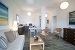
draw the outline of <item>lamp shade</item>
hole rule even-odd
[[[17,23],[17,21],[14,21],[13,26],[13,30],[16,31],[18,30]]]

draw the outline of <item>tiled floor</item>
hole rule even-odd
[[[45,45],[45,50],[75,50],[75,46],[72,45],[68,43],[60,38],[60,39],[56,36],[54,36],[50,35],[50,41],[48,38],[46,44],[48,45]],[[29,50],[29,37],[26,33],[25,35],[25,40],[26,42],[25,43],[24,50]],[[43,39],[43,38],[42,37],[42,39]]]
[[[50,39],[48,43],[49,43],[49,46],[47,48],[45,45],[45,50],[75,50],[75,46],[73,46],[73,45],[68,43],[60,38],[60,39],[56,36],[50,36],[51,39]]]
[[[24,49],[22,50],[29,50],[29,45],[30,41],[29,43],[30,36],[29,38],[28,33],[24,33],[25,37],[25,42]]]

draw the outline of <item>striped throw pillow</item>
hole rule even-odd
[[[8,45],[8,41],[2,36],[0,38],[1,39]]]
[[[7,44],[6,43],[2,38],[1,36],[0,38],[0,48],[5,49],[7,48]]]
[[[1,48],[0,48],[0,50],[6,50]]]

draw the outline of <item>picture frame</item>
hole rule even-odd
[[[75,25],[75,11],[71,12],[69,14],[69,25]]]
[[[8,7],[3,4],[4,3],[0,2],[0,25],[7,25],[8,23]]]
[[[47,24],[49,24],[49,20],[47,20]]]

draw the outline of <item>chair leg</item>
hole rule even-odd
[[[45,43],[46,41],[46,35],[45,37]]]
[[[48,36],[48,40],[50,40],[49,34]]]
[[[60,39],[60,33],[59,35],[59,41]]]

